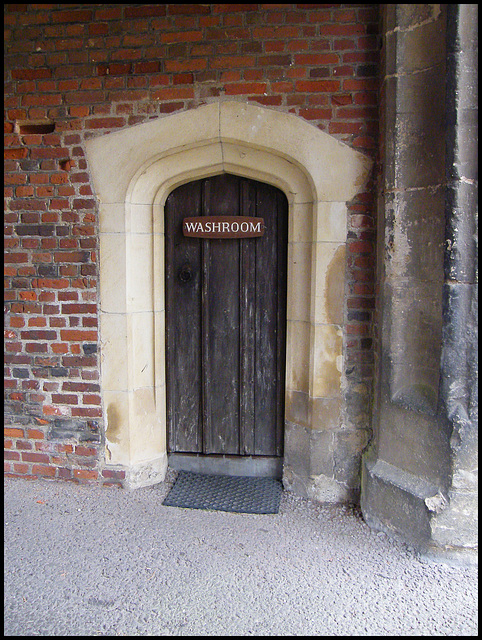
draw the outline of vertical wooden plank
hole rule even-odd
[[[211,419],[211,379],[209,333],[210,322],[209,303],[210,272],[209,268],[210,258],[210,240],[201,240],[201,247],[202,273],[201,296],[201,320],[202,362],[201,366],[202,402],[203,428],[202,433],[202,450],[205,454],[212,446],[212,439],[211,435],[213,427]],[[210,208],[211,180],[202,180],[202,196],[201,215],[210,215],[211,207]]]
[[[265,234],[256,245],[256,351],[256,390],[255,405],[256,417],[255,450],[256,455],[275,455],[275,423],[277,410],[276,383],[277,339],[277,276],[276,272],[277,262],[277,218],[272,196],[272,188],[261,183],[257,183],[257,214],[265,220]]]
[[[256,239],[242,239],[240,243],[240,255],[241,259],[240,274],[240,454],[245,455],[255,455],[255,408],[254,404],[255,390],[254,378],[255,374],[255,343],[256,339],[255,326],[255,305],[256,271],[255,266],[256,252]],[[253,216],[255,211],[256,188],[253,182],[243,179],[241,183],[241,208],[240,215]]]
[[[168,197],[165,208],[166,302],[166,341],[168,437],[168,449],[172,452],[200,452],[202,448],[201,375],[201,348],[200,287],[201,276],[200,249],[198,241],[184,238],[182,232],[182,219],[187,215],[200,211],[200,183],[192,183],[178,188]]]
[[[206,301],[209,311],[208,325],[202,329],[208,333],[205,341],[207,348],[204,366],[209,383],[209,408],[205,430],[204,444],[206,453],[229,454],[239,454],[239,311],[239,240],[209,240],[209,250],[206,259],[206,268],[208,275]],[[210,178],[209,210],[205,209],[202,215],[239,215],[239,190],[238,179],[227,174]]]

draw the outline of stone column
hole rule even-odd
[[[448,504],[431,519],[432,542],[429,553],[436,556],[442,552],[465,561],[474,560],[477,543],[477,494],[478,360],[477,339],[478,321],[477,314],[478,292],[477,274],[478,114],[477,72],[478,64],[478,4],[449,4],[447,9],[446,156],[446,226],[443,301],[443,332],[441,389],[442,409],[450,427],[451,476],[447,492]]]
[[[451,7],[477,7],[473,5],[383,5],[382,116],[381,174],[379,193],[377,337],[377,376],[373,420],[374,438],[363,462],[361,507],[367,523],[409,543],[422,554],[464,554],[465,547],[454,523],[463,508],[459,506],[450,534],[443,523],[451,510],[457,463],[454,457],[454,423],[449,390],[468,373],[467,365],[462,373],[454,349],[461,341],[469,348],[463,337],[464,329],[454,317],[469,318],[471,294],[463,279],[454,286],[449,280],[447,250],[454,239],[446,238],[446,230],[460,239],[459,224],[451,224],[455,187],[446,188],[446,162],[456,151],[454,122],[449,128],[451,59],[447,55],[450,48],[450,34],[462,27]],[[470,229],[474,211],[469,207],[456,213]],[[465,451],[464,468],[471,467],[471,453]],[[475,256],[473,250],[467,261],[473,271]],[[451,116],[462,113],[457,105]],[[463,312],[458,302],[462,297],[465,304]],[[471,436],[466,446],[473,452]],[[465,29],[470,28],[468,20],[464,20]],[[453,551],[454,545],[464,549]]]

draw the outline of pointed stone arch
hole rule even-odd
[[[346,497],[333,478],[314,473],[311,435],[319,422],[341,403],[340,375],[343,361],[343,304],[331,304],[329,299],[343,300],[344,251],[346,240],[346,205],[365,184],[372,161],[294,115],[239,102],[218,102],[172,115],[86,141],[87,156],[99,206],[101,387],[106,433],[106,464],[125,466],[128,485],[132,488],[162,482],[167,468],[166,429],[164,299],[164,203],[169,193],[180,184],[226,171],[275,185],[287,195],[289,206],[288,288],[284,483],[302,494],[336,500]],[[339,294],[334,296],[333,282]]]

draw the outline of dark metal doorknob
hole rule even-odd
[[[181,267],[178,276],[181,281],[181,282],[186,283],[191,279],[193,275],[191,266],[188,264],[186,264]]]

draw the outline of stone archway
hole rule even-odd
[[[162,482],[167,468],[165,387],[164,276],[164,203],[171,190],[183,183],[225,171],[275,185],[287,195],[289,206],[287,338],[284,483],[303,495],[343,501],[345,491],[331,477],[313,474],[313,433],[335,406],[339,415],[341,388],[343,317],[342,294],[334,297],[339,301],[333,304],[332,281],[342,290],[346,236],[346,205],[364,185],[371,167],[371,160],[293,115],[238,102],[220,102],[185,111],[86,141],[87,155],[99,205],[100,237],[100,295],[101,385],[106,431],[106,463],[125,466],[128,485],[132,488]]]

